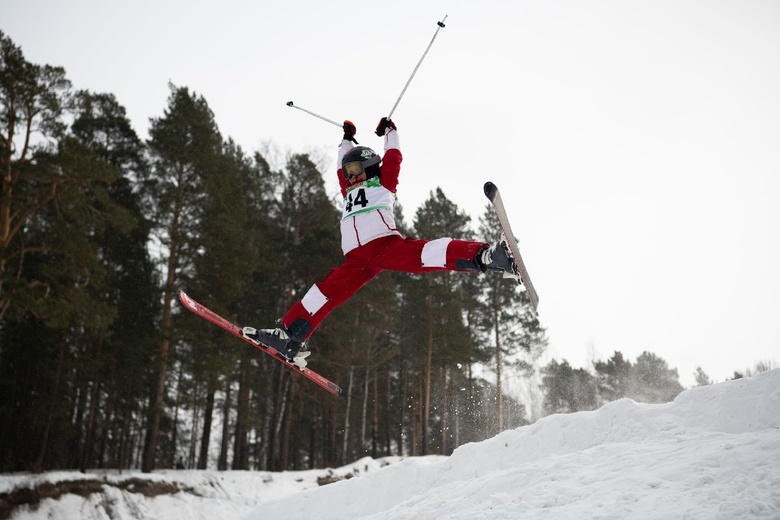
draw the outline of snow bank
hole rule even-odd
[[[429,518],[466,519],[496,519],[526,517],[555,519],[586,518],[623,519],[780,518],[780,369],[753,377],[685,391],[674,402],[661,405],[638,404],[626,398],[609,404],[596,411],[546,417],[535,424],[508,431],[489,440],[459,447],[450,458],[434,463],[410,459],[361,478],[303,492],[283,500],[264,503],[248,516],[249,520],[276,518],[297,519],[408,519]]]
[[[39,475],[22,474],[0,476],[0,518],[4,518],[10,508],[12,520],[142,519],[220,520],[242,518],[263,501],[279,499],[303,490],[320,487],[320,479],[331,480],[358,477],[400,461],[402,457],[387,457],[379,459],[365,458],[340,468],[303,471],[272,472],[258,471],[187,471],[163,470],[148,474],[137,472],[50,472]],[[13,490],[29,490],[44,487],[43,494],[54,498],[44,498],[31,507],[26,505],[13,507]]]

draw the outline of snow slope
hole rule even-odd
[[[546,417],[535,424],[508,431],[486,441],[462,446],[448,459],[433,463],[409,459],[362,478],[305,491],[287,499],[262,504],[247,518],[254,520],[277,518],[296,519],[413,519],[438,518],[471,520],[521,518],[569,519],[705,519],[780,518],[780,369],[749,378],[684,391],[674,402],[661,405],[638,404],[626,398],[609,404],[596,411]]]
[[[249,520],[290,519],[506,519],[513,518],[574,519],[780,519],[780,369],[749,378],[685,391],[672,403],[648,406],[626,399],[610,403],[596,411],[546,417],[535,424],[508,431],[486,441],[462,446],[450,457],[366,459],[336,470],[274,473],[262,472],[166,471],[151,474],[86,474],[59,472],[36,476],[17,475],[0,477],[0,494],[35,481],[57,482],[72,479],[103,479],[106,489],[83,498],[74,494],[43,501],[35,512],[26,507],[16,511],[12,519],[146,518],[151,519],[211,519],[245,518]],[[183,491],[148,499],[119,485],[133,477],[177,484]],[[329,473],[359,477],[319,487],[316,479]]]

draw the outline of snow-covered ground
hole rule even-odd
[[[780,519],[780,369],[753,377],[685,391],[672,403],[660,405],[639,404],[626,399],[610,403],[596,411],[546,417],[535,424],[508,431],[486,441],[462,446],[450,457],[366,460],[335,470],[275,473],[257,472],[163,471],[152,474],[85,474],[59,472],[36,476],[17,475],[0,477],[0,494],[35,483],[85,479],[106,480],[102,490],[84,498],[74,494],[42,501],[37,510],[16,511],[12,519],[148,518],[153,519],[229,519],[263,520],[276,519],[499,519],[532,518],[557,519]],[[129,489],[133,478],[150,479],[178,486],[182,492],[148,498]],[[320,487],[317,479],[330,473],[357,477]]]

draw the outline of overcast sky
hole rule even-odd
[[[1,0],[0,27],[23,51],[28,62],[63,66],[75,88],[115,94],[141,137],[148,137],[149,119],[163,115],[170,83],[188,87],[207,99],[224,137],[231,137],[248,152],[261,151],[271,158],[307,151],[326,166],[329,190],[335,195],[338,187],[331,172],[341,129],[285,105],[288,101],[339,122],[347,117],[357,124],[359,142],[380,150],[382,141],[371,132],[379,118],[388,114],[444,15],[446,23],[394,114],[405,157],[398,194],[408,220],[437,186],[476,221],[485,209],[482,184],[490,179],[501,189],[522,253],[540,297],[539,316],[550,337],[549,356],[585,368],[620,351],[632,361],[645,350],[663,357],[689,387],[697,365],[718,382],[762,360],[780,361],[780,3],[772,0],[460,1],[327,2],[296,0],[282,2],[210,1]]]

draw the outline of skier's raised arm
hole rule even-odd
[[[340,143],[337,158],[337,174],[341,189],[342,196],[346,198],[346,192],[348,185],[347,179],[345,177],[342,172],[342,163],[344,155],[354,148],[354,147],[357,142],[355,138],[356,132],[356,126],[350,120],[345,120],[342,127],[344,132],[341,144]]]
[[[400,143],[396,126],[391,119],[383,117],[379,122],[375,133],[384,137],[384,147],[385,153],[382,160],[381,169],[380,180],[383,186],[393,193],[396,193],[399,177],[400,167],[402,160],[402,154],[400,148]]]

